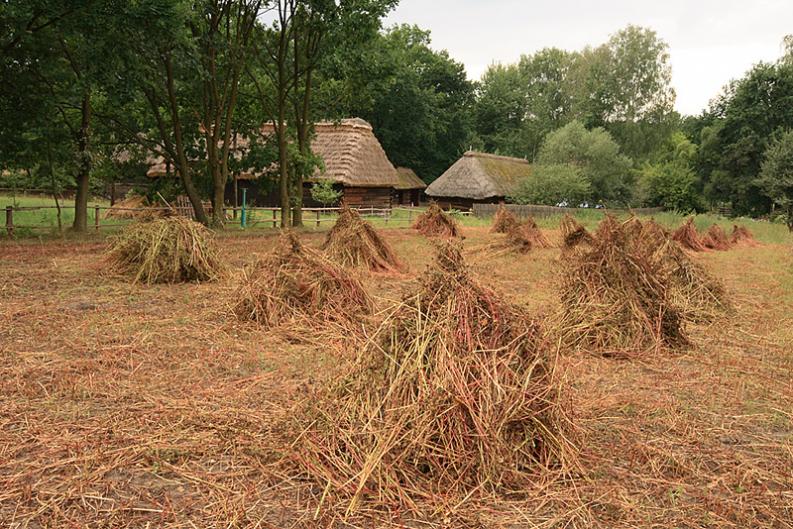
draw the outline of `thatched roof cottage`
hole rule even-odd
[[[418,205],[420,201],[420,196],[422,191],[427,188],[427,184],[422,180],[418,176],[412,169],[401,167],[397,167],[397,173],[400,180],[394,189],[394,202],[399,205]]]
[[[324,170],[318,168],[315,174],[304,183],[304,206],[320,206],[313,202],[310,193],[311,184],[320,180],[331,180],[343,194],[343,201],[352,206],[364,206],[387,207],[391,204],[393,190],[401,181],[396,169],[391,163],[369,124],[364,120],[355,118],[334,122],[320,122],[315,124],[315,135],[311,147],[313,152],[324,161]],[[257,173],[243,172],[236,175],[235,181],[227,190],[227,201],[238,204],[241,194],[238,189],[249,188],[248,199],[263,205],[277,205],[278,198],[275,193],[254,196],[254,192],[258,187],[252,181],[263,175]],[[161,159],[150,167],[147,175],[151,177],[163,177],[169,172],[165,162]],[[247,139],[238,139],[236,150],[243,154],[248,144]],[[261,129],[264,136],[273,134],[273,124],[268,124]],[[277,174],[277,165],[265,172],[270,175]]]
[[[469,151],[436,180],[427,187],[425,193],[444,207],[452,207],[458,209],[471,209],[474,203],[495,203],[503,201],[515,191],[519,183],[531,174],[531,166],[527,160]]]

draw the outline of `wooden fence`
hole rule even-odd
[[[583,211],[599,211],[613,213],[627,213],[632,212],[638,215],[652,215],[662,212],[663,208],[611,209],[594,209],[568,208],[551,206],[504,204],[504,207],[516,216],[520,218],[526,218],[530,216],[539,218],[563,215],[567,213],[574,215]],[[473,215],[478,218],[485,218],[494,216],[500,204],[475,204],[473,206]]]
[[[125,208],[95,205],[88,208],[93,212],[93,224],[90,228],[97,232],[103,229],[122,227],[130,223],[130,220],[109,219],[103,218],[103,212],[110,210],[114,212],[178,214],[185,214],[180,209],[164,207],[136,208]],[[389,208],[367,207],[354,208],[365,218],[378,220],[387,225],[391,224],[412,223],[416,209],[407,207]],[[20,224],[15,221],[15,212],[58,210],[56,206],[37,206],[23,207],[5,206],[5,230],[8,237],[13,237],[16,230],[32,230],[53,231],[58,228],[50,223],[46,224],[30,225]],[[281,208],[271,207],[246,207],[246,228],[260,227],[279,228]],[[303,225],[319,227],[326,223],[336,223],[339,208],[303,208]],[[242,208],[224,207],[224,213],[229,226],[240,225]],[[61,206],[60,211],[75,210],[74,206]],[[405,215],[393,216],[397,211],[405,212]]]

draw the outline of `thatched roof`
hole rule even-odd
[[[426,188],[426,194],[435,197],[456,197],[480,200],[495,197],[505,197],[511,195],[516,189],[520,181],[531,175],[531,166],[527,160],[494,155],[479,152],[469,151],[442,175]]]
[[[412,169],[398,166],[397,171],[399,179],[399,183],[394,188],[398,190],[405,190],[424,189],[428,186],[424,181],[420,179]]]
[[[356,118],[333,122],[320,122],[315,124],[315,135],[311,147],[313,152],[324,161],[324,171],[318,170],[309,181],[325,180],[329,179],[337,183],[352,187],[395,187],[400,181],[397,171],[388,159],[386,154],[375,135],[370,124],[361,119]],[[166,162],[161,157],[147,172],[148,177],[161,177],[166,175]],[[237,138],[234,156],[240,156],[248,146],[248,138]],[[273,124],[267,124],[262,129],[262,135],[266,137],[273,134]],[[261,175],[244,172],[237,177],[241,179],[256,179]],[[265,172],[276,172],[278,164]]]
[[[396,170],[389,160],[381,145],[376,137],[370,124],[363,120],[355,118],[341,121],[340,123],[320,122],[315,125],[316,134],[311,146],[313,152],[324,160],[325,172],[317,171],[312,180],[329,179],[346,186],[357,187],[394,187],[399,184],[400,179]]]

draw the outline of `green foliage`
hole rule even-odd
[[[793,231],[793,131],[788,131],[780,136],[770,144],[765,154],[765,158],[758,183],[769,198],[785,212],[787,224]]]
[[[523,57],[517,65],[494,65],[485,74],[480,85],[474,113],[477,134],[487,151],[522,157],[535,157],[545,135],[574,120],[579,120],[588,128],[602,127],[609,131],[628,155],[641,159],[648,158],[673,130],[675,123],[673,108],[675,94],[671,86],[671,70],[667,45],[654,31],[629,25],[611,37],[607,43],[597,47],[572,52],[551,48]]]
[[[696,188],[697,177],[693,170],[684,161],[676,160],[653,165],[646,165],[641,171],[638,194],[642,205],[650,207],[661,207],[681,213],[687,213],[700,211],[704,210],[700,194]]]
[[[327,207],[337,204],[343,195],[342,191],[335,188],[332,180],[321,180],[314,183],[311,188],[311,195],[313,199]]]
[[[519,204],[556,205],[562,204],[575,207],[591,198],[592,189],[581,168],[574,164],[555,164],[553,165],[535,165],[529,178],[521,182],[517,190],[511,199]]]
[[[628,203],[631,197],[633,180],[632,161],[627,157],[621,154],[619,146],[605,130],[599,128],[589,131],[579,122],[575,121],[547,136],[535,161],[540,165],[553,165],[566,164],[574,166],[579,170],[581,175],[591,187],[590,201],[624,204]]]
[[[738,214],[761,215],[770,212],[772,202],[759,180],[769,142],[782,131],[793,127],[793,62],[784,59],[775,64],[761,63],[750,70],[745,77],[729,85],[721,96],[713,102],[709,111],[693,124],[694,140],[699,142],[699,152],[696,158],[696,169],[703,181],[703,188],[707,199],[711,202],[724,202],[732,204],[734,212]]]
[[[393,28],[366,43],[338,49],[321,64],[316,98],[319,116],[326,118],[360,117],[370,122],[388,157],[395,165],[413,168],[420,177],[429,182],[440,175],[468,148],[472,138],[471,108],[474,96],[473,84],[467,79],[463,65],[450,58],[446,51],[438,52],[431,49],[430,34],[414,26],[405,25]]]

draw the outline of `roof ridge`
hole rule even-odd
[[[476,151],[466,151],[463,156],[465,157],[478,158],[486,158],[507,161],[518,163],[531,164],[526,158],[519,158],[506,156],[487,153]]]

